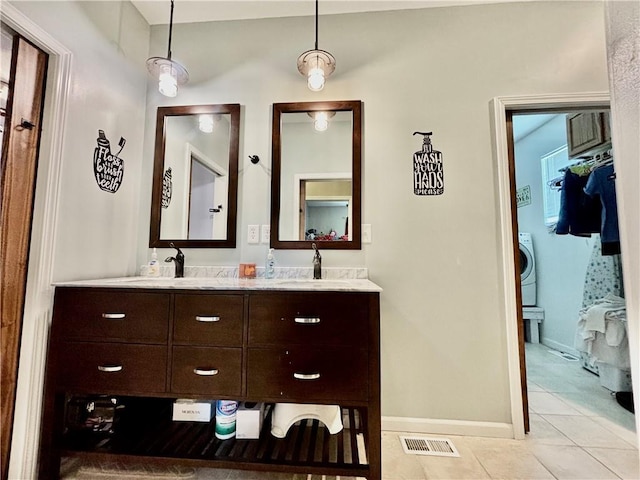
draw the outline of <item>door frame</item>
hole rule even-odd
[[[610,96],[608,92],[590,92],[584,93],[513,96],[495,97],[490,103],[491,122],[494,156],[496,163],[496,186],[498,190],[498,246],[501,253],[499,269],[502,282],[503,311],[501,313],[505,323],[511,416],[514,438],[525,439],[525,408],[528,408],[523,344],[520,339],[523,339],[521,306],[522,302],[519,287],[519,273],[516,269],[516,258],[518,246],[517,235],[517,218],[512,204],[515,193],[513,189],[515,184],[515,168],[513,156],[509,151],[509,143],[512,136],[511,126],[507,124],[507,117],[514,111],[531,111],[573,109],[610,108]]]
[[[34,206],[26,293],[25,298],[12,438],[9,463],[9,478],[36,478],[45,364],[53,293],[52,283],[61,171],[72,62],[72,52],[8,2],[4,2],[0,14],[1,21],[49,55],[46,89]]]

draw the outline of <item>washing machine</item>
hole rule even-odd
[[[521,280],[522,302],[523,306],[536,306],[536,272],[535,259],[532,238],[530,233],[519,233],[520,270]]]

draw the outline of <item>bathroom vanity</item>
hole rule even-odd
[[[377,480],[381,475],[379,321],[379,287],[368,280],[294,280],[166,278],[151,279],[139,277],[64,283],[56,286],[51,336],[47,364],[40,458],[40,478],[59,478],[60,457],[81,456],[97,460],[137,462],[366,477]],[[268,408],[259,440],[219,440],[214,436],[215,418],[208,422],[172,422],[171,406],[176,398],[265,402]],[[305,419],[293,425],[282,440],[270,434],[270,418],[274,403],[339,404],[345,428],[334,436],[317,420]],[[103,396],[121,405],[111,433],[74,430],[70,425],[70,402],[83,397]]]

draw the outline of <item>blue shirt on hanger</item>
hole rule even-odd
[[[603,243],[615,242],[619,242],[619,235],[615,180],[614,166],[610,164],[598,168],[591,173],[584,190],[590,196],[599,196],[602,204],[601,221],[601,239]]]

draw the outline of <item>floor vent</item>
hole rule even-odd
[[[400,436],[401,443],[406,454],[439,456],[456,457],[460,456],[450,439],[442,438],[432,438],[417,436]]]

